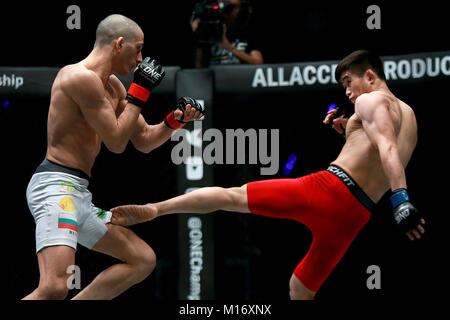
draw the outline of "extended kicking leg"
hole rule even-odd
[[[240,212],[245,213],[249,213],[247,197],[247,184],[240,187],[227,188],[215,187],[209,187],[201,188],[183,195],[175,197],[171,199],[153,204],[139,205],[129,205],[121,206],[111,209],[113,213],[111,221],[112,223],[126,226],[144,222],[166,214],[181,213],[208,213],[220,210]]]

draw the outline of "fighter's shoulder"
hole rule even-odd
[[[74,64],[72,65],[67,65],[61,69],[58,75],[60,84],[64,91],[69,92],[75,92],[79,90],[92,90],[96,91],[100,90],[103,86],[100,78],[95,72],[84,67],[79,64]]]
[[[377,92],[371,92],[369,93],[365,93],[360,95],[355,101],[355,113],[360,120],[364,120],[369,121],[370,119],[374,119],[375,114],[379,114],[379,111],[384,110],[389,111],[390,100],[385,94]]]
[[[402,111],[403,110],[407,110],[405,111],[410,112],[414,113],[413,109],[410,105],[399,99],[398,100],[398,104]]]
[[[373,91],[373,92],[361,94],[355,101],[355,108],[359,107],[360,108],[370,107],[374,105],[386,105],[386,106],[390,104],[391,100],[387,95],[381,92],[375,91]]]

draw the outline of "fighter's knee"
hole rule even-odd
[[[141,263],[143,267],[143,272],[149,274],[155,269],[156,265],[156,259],[157,261],[156,255],[152,248],[148,246],[141,258]]]
[[[291,301],[292,300],[314,300],[315,294],[311,293],[312,292],[300,291],[290,289],[290,293],[289,291]]]
[[[133,264],[134,272],[133,274],[135,279],[133,280],[137,283],[142,281],[150,275],[154,270],[156,266],[156,259],[157,261],[156,255],[152,248],[147,245],[145,248],[139,251],[139,255],[136,258]]]
[[[227,208],[233,211],[244,212],[248,212],[247,192],[246,185],[244,185],[240,187],[233,187],[225,189],[224,188],[224,193],[226,193],[228,198],[229,208]]]
[[[69,289],[67,283],[67,279],[61,278],[55,280],[49,281],[45,283],[40,284],[38,288],[39,292],[39,295],[43,298],[47,300],[63,300],[67,297]]]
[[[307,288],[293,275],[291,278],[289,286],[290,290],[289,291],[290,299],[293,300],[313,300],[315,296],[315,292],[312,291]]]

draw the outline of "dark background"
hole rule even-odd
[[[445,265],[442,260],[448,251],[444,246],[448,242],[441,231],[447,211],[438,199],[445,196],[441,185],[445,179],[447,133],[444,123],[437,120],[441,115],[445,116],[449,80],[409,85],[391,86],[393,93],[412,106],[416,113],[419,129],[418,146],[407,169],[408,187],[412,202],[427,216],[426,234],[421,241],[410,242],[394,226],[387,196],[381,200],[374,214],[317,295],[317,300],[330,301],[345,299],[393,300],[406,298],[433,301],[443,295],[436,291],[445,286]],[[447,12],[437,2],[410,3],[359,2],[296,4],[292,1],[253,1],[254,17],[265,63],[338,60],[355,49],[368,48],[382,55],[449,50]],[[184,68],[192,68],[192,47],[189,20],[194,1],[101,2],[85,1],[62,1],[55,3],[37,2],[2,5],[0,25],[2,43],[0,66],[61,66],[79,61],[89,54],[94,42],[95,28],[100,20],[111,13],[120,13],[134,19],[145,32],[144,56],[152,56],[165,65],[178,65]],[[216,263],[216,298],[221,299],[282,301],[288,299],[288,283],[293,270],[307,251],[311,237],[307,228],[295,222],[221,212],[215,215]],[[18,300],[37,287],[39,276],[35,251],[34,222],[28,210],[25,197],[26,186],[36,167],[45,156],[47,115],[49,98],[12,98],[9,109],[0,108],[2,152],[2,185],[4,252],[7,270],[7,299]],[[214,128],[280,128],[280,173],[269,178],[283,177],[281,170],[290,154],[296,154],[298,159],[289,177],[296,177],[325,168],[337,155],[344,141],[335,132],[321,123],[329,102],[346,103],[343,90],[329,90],[325,91],[253,96],[215,95],[214,100]],[[169,141],[148,155],[139,153],[130,146],[122,155],[113,154],[103,147],[94,167],[90,187],[96,206],[107,209],[120,204],[155,202],[177,195],[175,167],[169,159],[173,143]],[[175,215],[131,228],[153,247],[158,257],[158,266],[153,274],[118,298],[124,300],[166,301],[176,299],[177,257],[177,225]],[[268,178],[259,174],[259,166],[220,165],[215,168],[215,184],[223,187],[238,186],[248,181]],[[98,273],[116,261],[79,246],[76,260],[82,271],[82,285],[86,286]],[[175,100],[174,95],[155,95],[152,102],[156,107],[144,114],[149,123],[159,123],[167,113]],[[66,7],[77,3],[81,9],[81,30],[67,30],[66,25]],[[367,30],[366,25],[366,7],[377,3],[381,9],[381,30]],[[374,264],[381,267],[381,290],[368,290],[366,286],[366,268]]]
[[[255,28],[266,63],[330,60],[339,60],[351,51],[362,48],[373,49],[381,55],[390,55],[427,50],[445,50],[449,48],[444,36],[448,30],[448,12],[443,1],[428,1],[415,4],[409,1],[320,1],[252,0]],[[64,1],[55,2],[45,1],[15,1],[3,2],[0,23],[2,35],[2,47],[1,54],[3,65],[20,66],[61,66],[84,59],[92,48],[95,38],[95,30],[100,20],[112,13],[121,13],[134,19],[143,28],[145,35],[144,55],[150,55],[165,65],[178,65],[184,68],[192,66],[190,19],[195,0],[172,1],[137,1],[130,3],[123,1]],[[65,22],[69,16],[66,12],[68,5],[77,4],[81,10],[81,30],[68,30]],[[368,5],[377,4],[381,10],[381,30],[367,30],[366,21],[369,16],[366,12]]]

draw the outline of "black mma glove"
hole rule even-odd
[[[352,114],[348,107],[344,106],[345,107],[339,107],[335,104],[333,102],[328,108],[327,113],[333,110],[336,110],[336,112],[330,120],[329,123],[330,127],[333,128],[334,124],[333,120],[338,118],[342,116],[345,118],[349,118]],[[343,124],[339,124],[342,130],[341,136],[345,139],[346,139],[345,128],[341,125]]]
[[[420,224],[421,216],[418,211],[411,203],[406,189],[402,188],[393,191],[390,199],[393,209],[393,213],[395,221],[398,227],[405,233],[406,233],[414,229]]]
[[[155,60],[147,56],[134,72],[134,76],[133,81],[127,93],[126,99],[131,103],[139,107],[143,108],[149,97],[151,92],[154,88],[160,84],[165,75],[165,72],[160,64]]]
[[[204,116],[205,112],[204,107],[194,99],[189,97],[182,97],[178,99],[176,107],[175,106],[174,111],[170,112],[168,116],[164,119],[164,123],[170,128],[175,129],[179,129],[185,126],[186,123],[183,121],[184,117],[184,113],[186,109],[186,105],[189,104],[195,109],[201,112]],[[175,119],[175,111],[178,109],[182,111],[182,115],[180,120]]]

